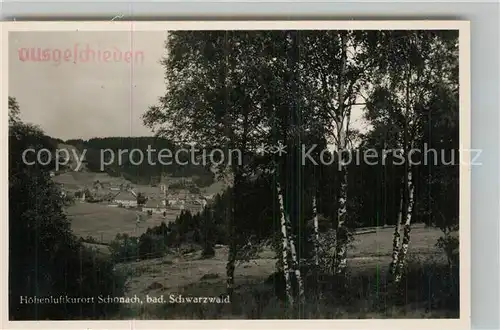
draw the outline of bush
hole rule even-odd
[[[28,276],[33,280],[23,284],[25,289],[15,288],[11,294],[10,306],[11,310],[11,319],[18,320],[60,320],[90,318],[95,319],[107,318],[119,311],[120,304],[106,304],[98,303],[97,296],[108,297],[124,296],[125,277],[113,271],[113,264],[110,259],[79,244],[72,244],[60,250],[54,258],[58,258],[55,265],[57,271],[48,273],[39,268],[39,273],[32,277]],[[29,297],[51,297],[63,299],[70,297],[88,298],[93,299],[78,303],[66,303],[20,304],[20,296]]]
[[[138,241],[137,237],[131,237],[126,234],[117,234],[115,239],[109,243],[109,248],[111,252],[111,257],[114,262],[124,262],[138,259],[139,255],[139,250]]]
[[[446,233],[444,237],[439,238],[436,244],[437,247],[442,249],[447,257],[448,263],[450,267],[458,267],[459,261],[459,237],[450,233]]]
[[[21,154],[26,148],[47,149],[54,151],[56,147],[40,129],[34,126],[15,121],[9,124],[9,319],[14,320],[48,320],[101,318],[117,311],[118,305],[97,303],[95,298],[99,295],[123,296],[124,284],[123,278],[113,271],[113,263],[108,259],[86,248],[72,233],[69,221],[63,208],[71,201],[63,197],[61,190],[51,179],[50,172],[54,164],[28,166],[22,161]],[[35,297],[42,298],[53,297],[57,299],[68,297],[94,299],[94,302],[70,303],[22,303],[20,297],[31,298]],[[11,101],[9,97],[9,111]]]
[[[166,241],[166,237],[159,235],[155,235],[148,233],[146,233],[140,236],[139,243],[139,259],[148,259],[161,257],[165,255],[168,251],[168,246]]]
[[[402,300],[396,303],[404,303],[410,301],[425,303],[426,309],[439,309],[459,312],[459,292],[460,294],[459,279],[460,276],[458,267],[451,268],[441,262],[430,260],[410,260],[403,281],[404,289],[402,293]]]
[[[159,234],[155,232],[155,229],[148,229],[148,231],[139,237],[131,237],[126,234],[118,234],[114,240],[109,245],[109,249],[111,250],[112,258],[115,262],[123,262],[157,258],[164,256],[169,250],[167,242],[167,234]],[[162,228],[161,227],[154,227],[156,228]]]

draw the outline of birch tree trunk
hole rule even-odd
[[[408,186],[406,187],[408,190],[408,200],[407,204],[406,217],[404,226],[403,239],[400,250],[395,279],[396,284],[400,283],[405,267],[406,261],[409,245],[410,240],[411,224],[414,202],[414,187],[411,169],[407,172],[408,180]]]
[[[347,215],[347,171],[344,165],[342,170],[340,188],[338,202],[338,212],[337,210],[338,224],[336,234],[336,251],[335,255],[336,257],[335,270],[336,274],[341,274],[345,273],[346,268],[347,264],[347,251],[348,235],[347,230],[345,227],[345,223]]]
[[[283,138],[285,145],[290,138],[296,148],[300,144],[300,137],[296,128],[301,125],[297,99],[299,97],[297,80],[299,75],[298,68],[299,50],[298,31],[286,31],[285,36],[288,46],[287,66],[289,71],[285,80],[290,89],[289,100],[289,111],[283,113],[287,118],[287,124]],[[299,303],[303,304],[305,299],[304,294],[304,288],[298,261],[296,248],[294,240],[294,233],[292,223],[297,224],[299,219],[297,210],[300,204],[298,194],[294,191],[299,183],[298,177],[295,169],[289,168],[287,174],[290,180],[287,186],[291,196],[290,201],[287,201],[289,208],[287,213],[284,207],[283,211],[290,248],[292,268],[295,274],[295,278],[297,286]],[[297,160],[298,154],[292,150],[287,156],[288,160],[290,164]]]
[[[291,254],[290,248],[290,244],[287,233],[288,231],[284,206],[284,202],[283,195],[280,184],[277,182],[277,190],[279,205],[281,225],[282,237],[282,257],[283,269],[285,280],[286,294],[288,298],[290,305],[293,306],[294,304],[294,300],[291,283],[290,274],[289,257]]]
[[[318,214],[317,209],[316,196],[314,196],[313,199],[312,203],[313,213],[313,234],[314,256],[314,260],[316,269],[320,268],[319,267],[319,233]]]
[[[285,218],[287,225],[288,233],[290,233],[289,238],[290,249],[292,260],[292,266],[295,274],[297,285],[299,303],[304,304],[305,300],[304,286],[303,283],[299,266],[297,258],[295,243],[293,238],[293,234],[292,227],[290,221],[288,217],[285,212]]]
[[[413,124],[411,113],[410,85],[412,74],[412,66],[410,61],[406,72],[405,97],[404,125],[403,138],[403,151],[405,158],[405,176],[404,193],[406,205],[402,209],[404,210],[405,222],[403,232],[403,239],[398,254],[398,258],[395,269],[394,281],[397,287],[402,278],[405,265],[405,261],[408,249],[410,238],[411,222],[414,200],[414,189],[411,166],[409,165],[410,159],[408,158],[409,150],[413,145],[413,136],[410,135],[410,129],[412,128]],[[411,38],[409,42],[411,45]]]
[[[337,133],[337,140],[339,155],[339,168],[341,181],[338,199],[338,206],[337,217],[338,221],[336,233],[335,270],[336,274],[344,274],[347,266],[347,251],[348,235],[345,223],[347,216],[347,181],[348,177],[347,168],[343,162],[342,155],[347,147],[348,131],[348,127],[350,119],[350,110],[345,108],[344,82],[346,68],[347,52],[346,37],[341,33],[341,65],[338,83],[338,112],[336,121]]]
[[[392,258],[390,266],[390,274],[394,276],[396,271],[396,267],[398,263],[399,252],[401,243],[401,233],[400,235],[401,230],[403,214],[403,210],[404,204],[403,205],[405,188],[403,181],[403,185],[400,191],[400,201],[398,215],[393,236],[393,249]]]

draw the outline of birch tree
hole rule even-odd
[[[335,273],[345,275],[347,255],[347,249],[350,233],[347,225],[348,217],[348,198],[347,194],[348,178],[348,171],[347,164],[349,160],[345,158],[345,154],[352,146],[353,130],[350,126],[351,122],[351,112],[353,107],[362,103],[362,93],[365,89],[369,73],[375,62],[369,55],[367,44],[371,42],[372,33],[357,31],[315,31],[306,34],[301,42],[304,46],[303,70],[310,72],[307,83],[314,87],[316,91],[311,97],[315,99],[314,108],[318,115],[320,122],[324,126],[328,139],[333,142],[338,158],[339,191],[336,203],[337,207],[336,224]]]
[[[281,225],[282,239],[282,257],[283,269],[285,280],[286,292],[289,302],[289,304],[293,306],[294,302],[294,297],[292,291],[292,286],[290,276],[289,256],[290,250],[290,243],[288,237],[288,233],[285,212],[284,206],[283,195],[279,183],[277,183],[277,192],[279,203],[280,220]]]
[[[153,129],[158,136],[168,137],[178,143],[194,143],[199,150],[219,148],[225,151],[223,161],[217,164],[209,164],[221,177],[230,178],[233,194],[230,202],[227,222],[230,241],[227,268],[227,293],[232,294],[234,287],[234,273],[237,250],[246,243],[246,234],[237,230],[241,196],[241,186],[245,180],[248,168],[243,161],[251,150],[256,148],[265,137],[257,129],[262,126],[266,118],[262,115],[261,106],[256,100],[269,90],[259,88],[264,82],[262,53],[263,49],[259,33],[255,31],[180,31],[169,33],[166,45],[168,54],[162,62],[167,82],[165,96],[160,97],[158,105],[150,107],[144,116],[144,123]]]
[[[261,169],[268,172],[273,169],[269,157],[256,157],[257,149],[272,147],[273,135],[277,136],[276,142],[298,146],[295,132],[301,123],[291,124],[288,115],[296,112],[296,106],[291,104],[297,94],[289,91],[296,89],[298,77],[296,59],[290,53],[298,51],[298,46],[290,32],[274,31],[206,31],[189,32],[169,32],[167,45],[168,55],[163,62],[166,71],[167,89],[165,96],[160,98],[159,106],[151,107],[144,117],[145,123],[156,131],[157,135],[173,138],[176,143],[194,142],[198,148],[222,148],[227,151],[238,150],[241,159],[228,158],[228,162],[218,164],[214,170],[222,176],[231,178],[233,195],[227,222],[230,241],[227,268],[227,286],[229,294],[233,292],[235,260],[239,249],[246,244],[248,234],[240,230],[244,216],[241,212],[243,199],[242,187],[245,181]],[[287,181],[285,175],[292,168],[285,164],[293,161],[282,159],[277,162],[283,169],[278,176],[284,213],[279,216],[285,220],[286,236],[289,243],[286,252],[290,257],[290,265],[301,288],[302,284],[292,229],[297,220],[295,199],[285,198],[285,192],[290,192],[295,183]],[[262,158],[267,159],[268,163],[261,165]]]
[[[319,231],[318,212],[317,207],[316,196],[313,196],[312,206],[313,214],[313,234],[314,256],[314,264],[316,268],[319,268]]]
[[[401,281],[403,274],[410,243],[411,226],[415,210],[415,177],[412,154],[415,147],[420,146],[424,130],[425,114],[428,114],[430,100],[432,100],[437,82],[449,81],[453,71],[449,65],[454,46],[449,40],[448,32],[424,31],[386,31],[378,33],[380,50],[378,60],[381,74],[375,83],[375,87],[367,105],[367,117],[375,128],[385,127],[390,134],[393,148],[398,148],[404,161],[402,175],[402,189],[399,213],[393,236],[393,254],[390,268],[396,285]],[[401,228],[403,232],[402,241],[400,237]],[[444,67],[451,70],[443,71]]]

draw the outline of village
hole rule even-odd
[[[161,178],[162,183],[147,186],[143,185],[134,185],[130,182],[117,184],[109,181],[102,181],[97,179],[90,185],[86,184],[78,189],[67,187],[58,178],[53,171],[51,175],[60,187],[64,196],[70,196],[75,198],[78,202],[100,203],[112,207],[121,207],[131,209],[139,210],[145,213],[154,214],[162,214],[170,210],[188,210],[195,213],[203,209],[214,196],[214,194],[203,194],[201,189],[195,184],[191,178],[181,178],[176,180],[169,186],[165,177]]]
[[[91,237],[96,241],[104,244],[110,242],[119,233],[124,233],[135,236],[144,232],[149,228],[159,225],[163,222],[168,223],[174,221],[180,214],[184,210],[195,214],[202,211],[222,189],[220,182],[208,187],[200,188],[194,182],[194,178],[184,177],[177,178],[164,176],[155,179],[153,184],[145,185],[135,184],[121,177],[112,177],[105,173],[96,173],[85,171],[67,171],[58,173],[51,173],[52,179],[61,189],[62,195],[74,201],[67,209],[67,213],[72,222],[72,228],[76,235],[85,238]]]

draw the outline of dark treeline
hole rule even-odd
[[[103,304],[96,301],[99,295],[122,296],[124,287],[124,278],[113,271],[113,262],[87,249],[73,234],[70,228],[70,222],[64,211],[67,200],[62,197],[59,187],[51,180],[49,172],[54,164],[41,165],[40,163],[30,166],[21,161],[22,152],[29,148],[55,150],[56,144],[37,127],[20,121],[18,116],[20,109],[15,99],[9,97],[9,315],[11,320],[54,320],[91,318],[104,318],[111,313],[116,313],[119,306],[115,304]],[[22,299],[51,297],[64,300],[57,303],[23,303]],[[94,302],[64,303],[65,297],[94,297]],[[32,154],[26,159],[30,162],[36,159]]]
[[[218,165],[219,178],[229,181],[234,189],[227,203],[227,229],[229,252],[227,267],[227,291],[231,295],[234,289],[234,269],[239,251],[249,243],[260,244],[267,237],[246,231],[247,218],[257,217],[263,209],[273,208],[273,215],[267,226],[273,226],[279,269],[295,274],[295,281],[284,275],[289,304],[304,302],[303,271],[334,273],[339,281],[334,286],[347,286],[347,252],[354,228],[362,226],[394,225],[392,263],[388,265],[394,288],[401,288],[411,244],[411,225],[418,222],[440,227],[446,237],[458,228],[458,103],[458,35],[456,31],[409,31],[187,31],[170,33],[166,45],[169,55],[162,62],[168,82],[165,94],[144,116],[145,124],[156,130],[158,136],[182,137],[203,146],[240,149],[246,156],[243,163],[228,162]],[[314,145],[320,146],[311,156],[319,161],[321,150],[330,145],[340,151],[378,152],[378,159],[357,163],[338,157],[332,164],[316,166],[302,163],[301,150]],[[258,177],[265,187],[258,208],[247,208],[247,185]],[[326,232],[333,232],[330,252],[318,259],[320,240],[324,243]],[[351,120],[354,111],[360,111],[369,127],[363,132]],[[258,153],[262,147],[275,148],[279,145],[285,146],[286,154]],[[435,149],[438,157],[424,157],[425,146]],[[397,154],[382,159],[385,150],[397,150]],[[451,154],[455,154],[455,163],[446,163]],[[316,265],[307,269],[300,266],[305,262]],[[291,293],[291,286],[297,287],[295,299]],[[319,218],[327,228],[321,233]],[[416,163],[424,158],[431,161]]]
[[[94,138],[87,140],[75,139],[66,141],[66,143],[77,147],[80,151],[87,150],[85,159],[89,170],[97,172],[101,172],[101,165],[104,164],[104,171],[113,176],[122,176],[126,179],[136,184],[150,184],[158,183],[162,174],[177,177],[196,177],[195,182],[200,186],[206,186],[213,183],[213,175],[207,167],[202,164],[195,164],[196,160],[191,160],[190,155],[186,152],[179,152],[179,162],[174,158],[176,151],[182,148],[165,138],[147,137],[108,137],[104,138]],[[159,156],[160,150],[169,150],[171,154],[164,153],[160,163]],[[142,161],[138,152],[131,153],[134,150],[141,150],[143,157]],[[148,160],[148,149],[151,149],[151,161]],[[119,150],[128,151],[123,153],[120,160]],[[108,149],[113,151],[113,153],[104,151]],[[172,155],[166,159],[166,155]]]
[[[141,149],[145,154],[148,144],[156,149],[171,148],[193,141],[200,148],[239,149],[244,162],[229,158],[212,168],[218,180],[224,180],[230,187],[199,214],[182,213],[174,223],[153,228],[139,238],[119,236],[111,245],[115,262],[160,255],[192,245],[206,258],[213,256],[215,244],[227,245],[226,290],[237,306],[239,290],[234,279],[236,264],[254,257],[260,248],[271,245],[276,253],[277,267],[271,281],[285,304],[274,317],[329,317],[331,311],[352,306],[385,315],[393,304],[414,304],[425,309],[458,311],[458,239],[450,234],[458,230],[459,182],[458,150],[459,146],[458,35],[457,31],[177,31],[169,32],[166,45],[169,55],[162,62],[168,82],[165,93],[144,115],[144,123],[156,131],[158,138],[114,138],[67,142],[88,149],[89,170],[98,170],[96,159],[101,149]],[[11,261],[11,286],[22,293],[21,283],[31,283],[32,276],[42,276],[46,292],[60,292],[66,275],[79,268],[70,266],[82,260],[62,209],[63,205],[57,191],[44,191],[52,186],[41,167],[24,168],[19,162],[19,152],[11,157],[10,172],[10,255],[23,256]],[[355,274],[348,268],[347,255],[356,227],[388,225],[393,226],[391,263],[383,270],[370,268],[368,276]],[[444,235],[437,243],[447,254],[448,266],[425,260],[416,266],[410,263],[412,248],[411,226],[419,221],[441,229]],[[202,167],[181,165],[167,168],[125,163],[120,168],[109,166],[111,176],[123,173],[146,182],[166,171],[170,175],[212,177],[212,172]],[[302,163],[301,150],[318,144],[311,157],[320,163],[320,151],[332,144],[336,150],[376,151],[379,157],[357,163],[338,158],[329,164]],[[95,287],[104,292],[114,291],[112,272],[101,273],[94,265],[79,283],[90,290],[96,277],[107,276]],[[28,141],[40,142],[40,135],[17,132],[14,115],[10,140],[12,150],[21,150]],[[422,161],[424,146],[437,150],[437,162],[409,163],[408,158]],[[350,113],[358,109],[370,128],[362,132],[353,125]],[[42,273],[32,274],[31,265],[41,256],[50,262]],[[382,161],[383,150],[397,150],[406,161],[397,164],[398,156],[390,154]],[[260,152],[262,147],[273,148],[283,144],[287,153]],[[32,223],[46,223],[41,231],[33,230]],[[27,233],[35,235],[27,244],[20,237]],[[28,291],[35,294],[41,287],[39,282]],[[305,311],[304,306],[331,310]],[[69,254],[57,259],[59,248]],[[337,157],[332,150],[322,158]],[[248,317],[254,315],[254,310],[241,312]],[[54,242],[70,242],[67,248]],[[455,163],[449,163],[451,153],[455,155]],[[266,305],[260,299],[255,306]]]

